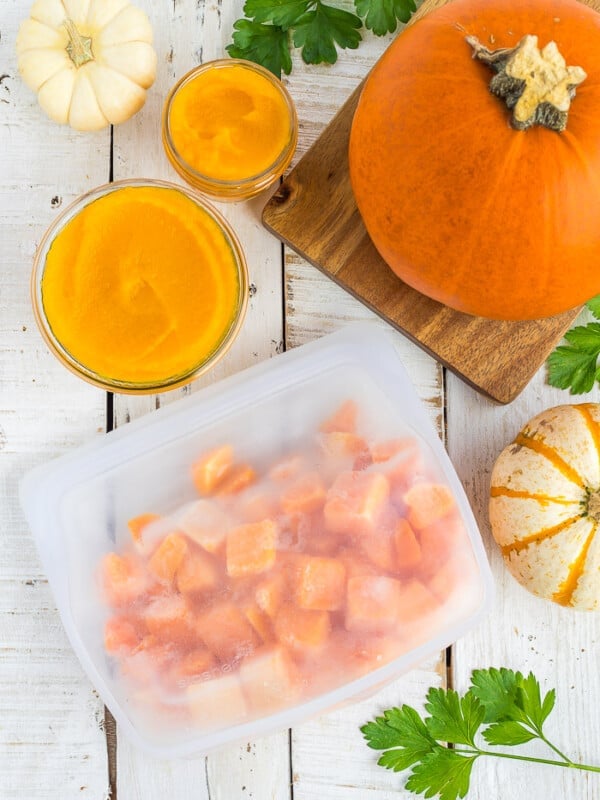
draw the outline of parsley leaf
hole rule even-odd
[[[293,26],[300,17],[307,12],[311,4],[311,0],[246,0],[244,7],[244,14],[256,22],[270,22],[286,30]]]
[[[518,691],[516,704],[518,708],[522,709],[527,718],[539,733],[543,724],[554,707],[555,699],[555,690],[548,691],[542,702],[541,697],[540,685],[533,673],[529,673],[527,677],[520,680],[518,686]]]
[[[523,744],[533,739],[538,738],[536,733],[524,727],[521,723],[514,721],[503,721],[492,724],[484,730],[483,735],[484,739],[491,745],[500,745],[513,746]]]
[[[358,30],[362,25],[360,18],[350,12],[324,4],[321,0],[317,0],[315,8],[309,11],[297,20],[293,38],[294,46],[302,48],[302,59],[308,64],[328,63],[333,64],[337,59],[337,53],[336,44],[342,48],[356,49],[362,38]]]
[[[586,307],[590,310],[592,314],[596,319],[600,319],[600,294],[589,300],[586,304]]]
[[[478,756],[460,756],[456,751],[443,748],[439,748],[425,757],[420,764],[414,767],[412,773],[406,782],[406,788],[413,793],[424,793],[425,797],[429,798],[437,794],[441,800],[454,800],[465,797],[469,788],[470,776],[473,765]]]
[[[252,61],[265,67],[278,77],[281,77],[281,71],[290,74],[292,67],[289,45],[289,36],[286,30],[277,25],[265,24],[245,19],[241,19],[234,23],[233,43],[226,48],[229,55],[234,58],[240,58]]]
[[[414,0],[355,0],[355,5],[358,15],[365,19],[365,26],[379,36],[394,32],[396,29],[398,20],[402,22],[407,22],[416,8]]]
[[[408,768],[440,746],[429,733],[427,728],[416,710],[404,704],[401,708],[393,708],[385,712],[383,717],[379,717],[363,726],[361,730],[370,748],[387,751],[379,758],[378,764],[394,771],[401,771]]]
[[[468,692],[461,698],[456,691],[432,688],[428,692],[425,707],[430,715],[426,720],[427,729],[433,738],[450,743],[474,746],[474,736],[483,722],[485,710],[477,698],[472,692]]]
[[[600,323],[590,323],[586,326],[577,326],[566,333],[565,338],[569,344],[558,346],[548,358],[548,378],[550,385],[564,389],[570,388],[570,394],[580,394],[590,391],[593,387],[595,382],[600,376],[600,372],[597,363],[600,352]]]
[[[488,723],[510,719],[510,710],[515,702],[518,682],[522,679],[522,674],[505,668],[490,668],[488,669],[477,669],[472,672],[470,690],[478,699],[485,709],[484,722]]]

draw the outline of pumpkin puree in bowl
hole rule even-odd
[[[76,362],[102,379],[133,384],[161,384],[193,372],[216,352],[231,329],[241,306],[240,266],[236,253],[217,220],[198,203],[178,189],[144,185],[113,189],[87,204],[62,226],[52,241],[45,260],[41,286],[43,312],[53,336]]]

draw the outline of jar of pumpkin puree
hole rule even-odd
[[[296,147],[298,126],[294,105],[284,85],[271,72],[252,62],[239,59],[221,59],[208,62],[190,71],[171,90],[164,107],[162,125],[163,144],[168,158],[181,177],[202,192],[223,200],[243,200],[258,194],[276,181],[289,165]]]
[[[228,350],[241,326],[247,305],[248,281],[245,258],[234,233],[220,213],[190,191],[162,181],[131,180],[104,185],[81,197],[61,214],[44,236],[36,256],[32,278],[32,297],[36,320],[49,347],[64,365],[91,383],[113,391],[139,393],[163,391],[184,384],[208,369]]]

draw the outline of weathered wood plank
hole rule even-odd
[[[82,671],[65,636],[31,538],[18,503],[18,483],[26,470],[103,432],[105,395],[69,374],[48,351],[36,327],[29,298],[29,276],[36,244],[54,218],[76,195],[108,178],[110,140],[108,131],[86,136],[55,125],[39,109],[35,97],[18,77],[14,45],[18,26],[27,9],[21,4],[0,0],[0,241],[3,247],[0,262],[0,528],[2,535],[0,561],[0,798],[103,800],[107,795],[106,743],[103,731],[103,706]]]
[[[224,46],[229,40],[234,20],[241,15],[242,2],[209,4],[188,2],[158,5],[147,0],[145,5],[153,20],[159,61],[158,77],[147,104],[135,120],[115,130],[114,147],[115,156],[114,179],[144,176],[181,182],[163,153],[159,131],[160,112],[168,91],[177,78],[199,63],[225,55]],[[290,799],[288,732],[283,731],[259,741],[226,748],[207,757],[186,761],[183,766],[170,762],[158,762],[135,751],[122,736],[117,739],[117,777],[118,795],[129,800],[161,800],[166,796],[199,800]],[[259,198],[247,203],[218,205],[238,234],[246,256],[250,275],[251,295],[246,320],[239,338],[222,362],[185,391],[196,391],[202,386],[270,357],[281,350],[283,335],[281,245],[261,228],[260,213],[265,199]],[[153,397],[139,398],[114,396],[115,424],[120,425],[180,396],[181,391]]]

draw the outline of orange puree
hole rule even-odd
[[[55,337],[76,361],[103,378],[137,383],[158,382],[187,373],[211,356],[228,332],[240,303],[240,284],[235,254],[216,221],[192,200],[175,189],[141,186],[117,189],[89,203],[58,232],[48,252],[42,280],[42,302],[47,321]]]
[[[289,143],[292,135],[291,112],[282,90],[273,79],[234,61],[200,70],[194,77],[183,83],[172,98],[169,117],[169,130],[173,147],[181,159],[198,173],[212,179],[226,181],[240,181],[256,176],[272,167]]]

